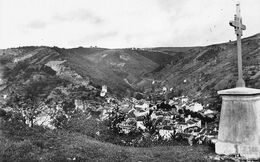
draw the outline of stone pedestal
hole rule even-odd
[[[219,154],[231,155],[232,154],[240,154],[240,155],[250,159],[256,159],[260,158],[260,90],[251,88],[241,87],[236,88],[219,91],[218,90],[218,94],[222,96],[222,106],[220,119],[218,139],[215,148],[216,153]]]

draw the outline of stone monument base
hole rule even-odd
[[[218,91],[222,98],[222,106],[220,120],[219,129],[218,140],[215,146],[215,150],[217,154],[231,155],[232,154],[239,154],[249,159],[260,159],[260,90],[251,88],[239,87],[220,91]]]
[[[216,153],[219,154],[229,155],[240,154],[240,155],[245,157],[249,159],[259,159],[260,157],[260,146],[247,145],[241,144],[237,144],[233,143],[225,142],[218,141],[216,144],[215,149]]]

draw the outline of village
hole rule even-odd
[[[117,133],[126,135],[136,133],[142,133],[144,138],[150,137],[154,140],[166,140],[166,141],[182,139],[186,140],[190,145],[197,144],[214,144],[217,138],[218,130],[219,113],[215,110],[211,110],[210,108],[199,103],[195,102],[186,96],[181,96],[179,97],[175,97],[167,100],[151,101],[143,99],[139,100],[132,98],[125,98],[121,101],[110,97],[106,98],[107,102],[106,108],[102,114],[100,119],[108,119],[112,120],[112,124],[111,129],[115,129],[119,131]],[[106,86],[104,86],[100,94],[101,96],[105,96],[106,92]],[[161,89],[161,95],[165,92],[164,88]]]
[[[104,121],[109,121],[110,123],[109,129],[114,131],[118,135],[127,136],[131,139],[135,140],[135,135],[139,134],[139,141],[146,139],[154,141],[169,141],[167,142],[183,140],[190,145],[199,144],[214,144],[216,141],[218,132],[219,112],[207,105],[203,105],[184,95],[167,99],[164,98],[168,91],[173,91],[164,87],[158,87],[155,91],[156,95],[161,95],[162,99],[158,100],[146,98],[147,99],[137,99],[133,97],[122,98],[120,99],[110,94],[106,85],[102,85],[102,89],[96,89],[98,95],[101,100],[85,100],[75,99],[71,108],[74,107],[71,111],[86,114],[87,119],[93,119],[100,123]],[[51,107],[46,107],[34,119],[32,123],[25,110],[21,112],[25,119],[25,123],[32,127],[32,124],[41,126],[51,129],[55,129],[58,127],[55,124],[57,119],[63,118],[69,122],[72,118],[73,113],[65,112],[62,107],[62,104],[57,104],[53,110]],[[128,141],[122,140],[122,144],[131,146],[133,144],[132,140]],[[67,95],[69,94],[68,89],[60,87],[59,89]],[[3,110],[7,112],[11,112],[13,111],[11,107],[4,107]],[[6,101],[7,96],[6,94],[1,98]],[[96,135],[99,136],[100,132],[96,131]]]
[[[26,0],[17,1],[0,0],[1,11],[0,22],[1,26],[0,49],[0,162],[74,162],[85,161],[132,162],[205,161],[260,161],[260,37],[259,28],[260,22],[254,19],[260,16],[260,1],[255,0],[219,1],[191,0],[180,1],[166,0],[119,1],[91,0],[38,1]]]

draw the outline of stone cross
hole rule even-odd
[[[236,84],[236,87],[245,87],[245,81],[243,80],[242,63],[241,45],[241,43],[242,30],[244,30],[246,29],[246,26],[242,24],[242,18],[240,14],[240,3],[236,4],[236,14],[234,20],[229,22],[230,25],[235,28],[235,32],[237,36],[237,45],[238,61],[238,80]]]

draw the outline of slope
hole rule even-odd
[[[7,83],[10,85],[19,80],[19,74],[23,73],[27,73],[25,69],[39,67],[44,65],[51,61],[63,61],[61,67],[67,70],[80,76],[84,79],[90,81],[93,85],[100,86],[104,84],[108,85],[109,90],[121,94],[125,94],[126,90],[139,91],[151,87],[151,83],[154,79],[160,82],[160,87],[165,86],[172,87],[177,94],[186,94],[195,98],[203,98],[208,96],[215,95],[217,90],[234,87],[237,75],[236,52],[236,42],[230,42],[226,43],[218,44],[202,47],[161,47],[141,49],[116,49],[94,48],[85,48],[81,47],[77,48],[67,49],[55,47],[25,47],[0,50],[1,87]],[[259,80],[260,74],[259,59],[260,34],[255,35],[242,40],[244,78],[248,87],[260,88],[260,84]],[[26,82],[26,77],[22,79]]]
[[[188,49],[177,53],[174,49],[168,48],[161,48],[157,49],[170,54],[175,53],[174,55],[176,60],[172,60],[166,67],[159,71],[154,74],[154,78],[158,80],[163,80],[165,85],[169,87],[173,87],[174,91],[180,91],[194,98],[202,98],[209,97],[212,95],[216,95],[216,91],[222,89],[234,87],[237,79],[237,67],[236,42],[229,42],[227,43],[217,44],[204,47],[197,47]],[[260,78],[259,74],[260,68],[260,33],[255,35],[247,38],[242,39],[243,70],[244,78],[248,87],[260,88]]]
[[[214,154],[212,148],[204,146],[172,146],[144,148],[126,147],[98,141],[88,136],[76,133],[60,130],[52,131],[33,128],[25,131],[25,129],[20,131],[20,135],[15,135],[20,139],[13,139],[4,134],[4,136],[0,137],[0,159],[4,161],[51,161],[55,162],[60,161],[122,161],[196,161],[208,161],[208,156]]]
[[[72,68],[80,74],[84,76],[89,76],[97,81],[101,84],[107,84],[111,88],[117,88],[121,89],[130,88],[135,88],[135,84],[141,79],[143,74],[149,72],[158,66],[158,64],[149,59],[145,58],[134,51],[125,49],[109,49],[90,53],[79,53],[75,50],[71,51],[63,51],[64,57],[69,63]]]
[[[157,53],[149,55],[149,51],[144,54],[144,51],[128,49],[115,49],[93,48],[81,48],[83,47],[68,49],[53,47],[21,47],[19,48],[6,49],[0,51],[1,68],[3,73],[1,71],[1,85],[11,85],[20,80],[25,81],[30,78],[23,78],[20,74],[24,73],[29,74],[23,76],[30,77],[30,75],[26,69],[36,69],[47,65],[48,66],[58,73],[64,73],[61,75],[66,75],[69,73],[72,77],[74,72],[78,76],[86,80],[89,80],[93,85],[100,86],[106,84],[110,90],[120,94],[124,94],[126,89],[134,91],[138,90],[139,88],[138,84],[145,78],[145,74],[157,69],[161,64],[165,64],[165,61],[169,62],[173,57],[169,55],[158,55]]]

